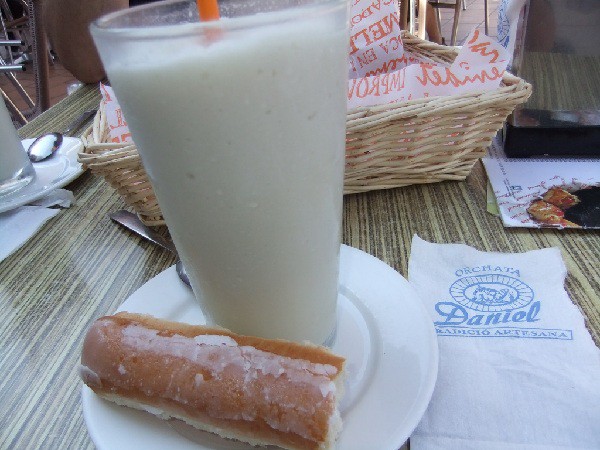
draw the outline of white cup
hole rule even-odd
[[[13,192],[29,184],[35,177],[35,171],[22,145],[9,113],[4,102],[0,100],[0,196]]]
[[[220,1],[222,19],[214,22],[199,22],[193,1],[161,2],[107,15],[92,25],[91,32],[156,194],[165,219],[190,278],[192,287],[210,321],[243,334],[325,343],[335,330],[345,154],[347,63],[349,41],[347,0],[257,0]]]

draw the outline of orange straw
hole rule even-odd
[[[201,21],[210,21],[219,20],[220,16],[218,4],[217,0],[196,0],[197,5]]]

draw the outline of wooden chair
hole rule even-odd
[[[426,17],[426,10],[427,0],[399,0],[400,12],[400,23],[401,29],[406,30],[410,33],[417,36],[422,39],[425,39],[426,29],[425,25]]]
[[[428,0],[431,5],[437,12],[438,23],[441,28],[440,9],[454,9],[454,15],[451,39],[450,45],[456,45],[456,39],[461,10],[466,10],[467,6],[465,0],[455,0],[455,2],[451,2],[443,0]],[[489,36],[489,9],[488,0],[484,0],[484,18],[485,34]]]
[[[441,22],[440,17],[440,9],[454,9],[454,15],[450,46],[456,45],[456,39],[461,10],[463,5],[462,0],[456,0],[452,2],[437,0],[429,0],[429,2],[434,9],[436,10],[438,19],[438,25]]]

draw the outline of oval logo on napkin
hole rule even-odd
[[[450,293],[454,300],[461,305],[477,311],[486,312],[502,311],[520,308],[528,305],[533,299],[534,295],[532,290],[528,285],[517,279],[503,275],[494,274],[486,275],[471,276],[459,279],[452,284],[450,288]]]

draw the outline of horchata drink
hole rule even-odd
[[[344,163],[348,38],[346,1],[247,1],[222,2],[220,21],[199,23],[193,3],[181,2],[151,5],[107,16],[92,26],[93,36],[172,235],[198,297],[209,320],[239,333],[324,343],[335,329]],[[164,25],[146,26],[156,18]],[[279,11],[259,12],[274,7]]]
[[[22,145],[5,104],[3,99],[0,99],[0,196],[13,192],[29,184],[35,178],[35,171]]]

